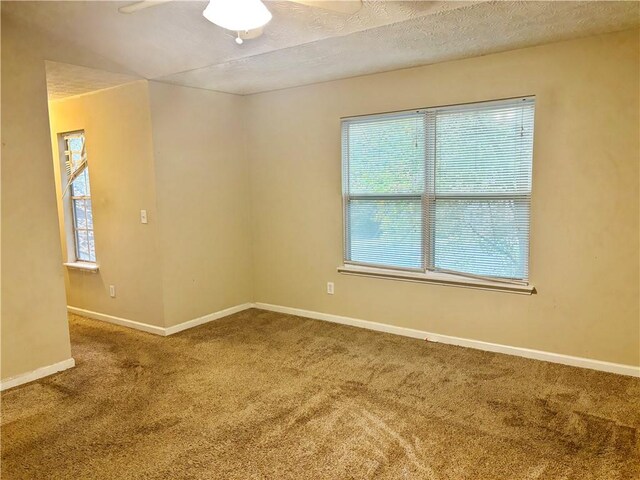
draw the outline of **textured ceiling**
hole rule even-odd
[[[54,35],[64,35],[102,56],[116,60],[130,73],[135,73],[148,79],[275,51],[398,22],[444,9],[454,8],[471,2],[385,1],[364,2],[362,10],[351,16],[285,1],[265,1],[274,18],[265,28],[263,36],[239,46],[233,40],[233,34],[207,21],[202,14],[207,1],[174,1],[142,10],[132,14],[122,14],[117,11],[119,7],[132,2],[90,1],[3,2],[2,12],[19,18]]]
[[[65,38],[121,66],[120,73],[167,82],[234,93],[246,94],[490,53],[593,34],[632,28],[640,23],[640,2],[559,2],[506,1],[502,2],[364,1],[362,10],[351,16],[283,1],[265,2],[273,15],[262,36],[237,46],[230,33],[208,22],[201,14],[206,2],[176,1],[128,14],[120,14],[117,8],[132,2],[69,2],[57,1],[35,2],[2,2],[2,13],[46,32],[55,38],[63,34]],[[102,81],[107,83],[114,78],[101,80],[96,75],[76,79],[75,89],[80,90]],[[63,85],[72,82],[60,78],[57,83]]]
[[[624,29],[638,25],[638,4],[634,2],[529,2],[498,2],[494,4],[479,4],[395,23],[342,36],[309,43],[246,58],[242,58],[190,71],[162,77],[162,81],[184,85],[243,94],[253,93],[336,79],[481,55],[599,33]]]
[[[113,87],[141,79],[140,77],[110,72],[62,63],[46,61],[46,76],[48,96],[50,100],[54,100],[86,93]]]

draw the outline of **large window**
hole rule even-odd
[[[342,124],[343,148],[343,187],[345,215],[345,263],[405,271],[437,272],[523,283],[528,281],[529,227],[534,114],[535,98],[526,98],[345,119]]]
[[[68,251],[76,258],[70,258],[69,262],[96,262],[96,255],[93,225],[93,216],[89,175],[86,152],[84,132],[75,132],[62,135],[61,143],[64,148],[63,160],[66,178],[63,195],[67,206],[66,219],[71,228],[66,230],[71,234],[67,237],[67,242],[73,242],[74,248]]]

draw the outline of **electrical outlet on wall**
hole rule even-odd
[[[142,224],[146,224],[148,223],[147,214],[147,210],[140,210],[140,220]]]
[[[332,282],[327,282],[327,294],[329,294],[333,295],[334,293],[334,283]]]
[[[109,287],[109,291],[110,297],[115,298],[116,296],[116,294],[115,285],[110,285]]]

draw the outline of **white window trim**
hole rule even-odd
[[[394,280],[443,285],[504,292],[528,295],[536,293],[535,287],[530,284],[526,284],[510,283],[506,281],[483,279],[447,273],[428,271],[424,272],[420,271],[411,271],[351,264],[346,264],[337,268],[337,271],[342,274],[380,278]]]
[[[80,261],[74,262],[65,262],[63,265],[69,269],[77,270],[81,270],[85,271],[94,272],[94,273],[99,271],[99,266],[97,263]]]

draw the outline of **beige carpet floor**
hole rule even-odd
[[[252,309],[167,338],[163,338],[78,317],[71,317],[72,350],[78,367],[2,394],[2,480],[39,479],[504,479],[638,479],[640,472],[640,380],[636,379],[422,341]]]

